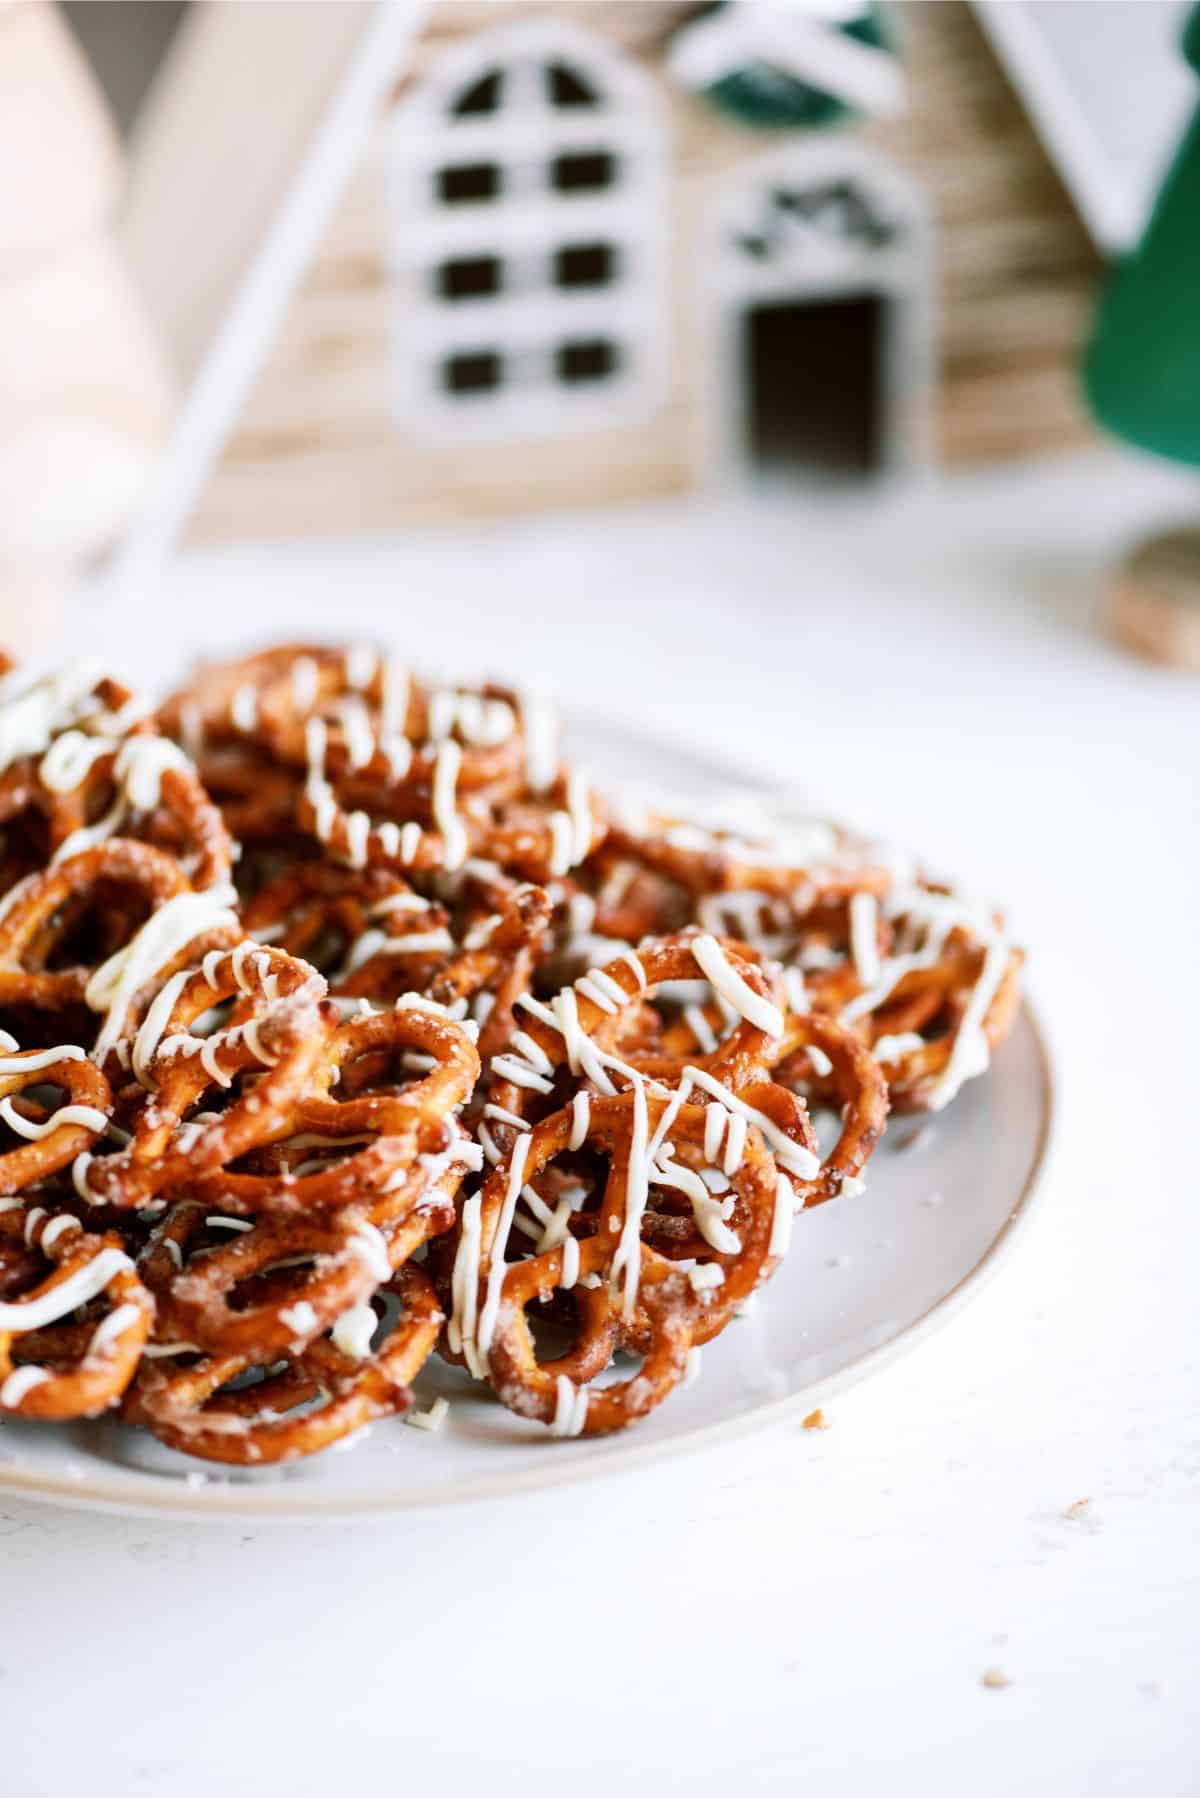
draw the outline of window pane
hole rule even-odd
[[[618,359],[616,346],[610,340],[592,339],[571,341],[560,345],[556,353],[556,370],[560,381],[573,384],[605,379],[614,373]]]
[[[497,293],[501,286],[501,262],[494,255],[468,258],[457,258],[442,263],[437,270],[437,289],[440,297],[451,300],[482,297]]]
[[[613,282],[615,270],[615,252],[612,245],[601,243],[566,246],[557,251],[555,257],[554,277],[556,285],[565,288],[587,288],[605,286]]]
[[[454,116],[460,117],[491,113],[497,110],[500,104],[502,77],[500,71],[495,70],[490,72],[464,91],[454,103],[451,109]]]
[[[477,203],[494,199],[500,190],[500,170],[493,163],[479,163],[442,168],[436,177],[439,200],[447,204]]]
[[[600,151],[563,154],[555,158],[551,165],[551,178],[553,187],[562,192],[577,192],[603,190],[613,185],[616,175],[616,159],[611,153]]]
[[[445,359],[442,365],[442,384],[446,391],[453,394],[477,393],[492,390],[501,384],[501,357],[496,351],[479,351],[455,354]]]
[[[587,107],[597,105],[597,97],[593,89],[570,67],[558,63],[550,65],[547,71],[551,102],[556,107]]]

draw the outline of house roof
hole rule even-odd
[[[1074,0],[1070,7],[1047,0],[973,0],[976,13],[1098,248],[1111,255],[1132,246],[1148,216],[1161,176],[1197,97],[1195,79],[1179,52],[1179,40],[1192,0]]]
[[[324,232],[379,107],[392,91],[431,12],[434,0],[278,0],[271,7],[194,6],[174,44],[131,145],[131,192],[121,225],[124,251],[172,343],[187,384],[185,399],[154,484],[108,574],[120,586],[145,587],[175,544],[242,408]],[[1135,52],[1145,62],[1144,22],[1151,7],[1160,17],[1160,37],[1170,35],[1168,15],[1184,11],[1183,0],[1140,0],[1126,7],[1081,0],[1067,9],[1031,0],[973,0],[990,40],[1096,241],[1108,248],[1127,242],[1146,205],[1153,146],[1123,144],[1123,166],[1144,171],[1132,185],[1112,182],[1112,131],[1101,130],[1102,120],[1127,110],[1100,104],[1096,57],[1082,58],[1077,44],[1094,41],[1095,23],[1083,29],[1083,12],[1104,14],[1102,35],[1121,64]],[[1192,85],[1160,42],[1154,58],[1163,103],[1155,109],[1157,139],[1169,136]],[[287,78],[266,86],[260,73],[274,55],[285,63]],[[1073,38],[1047,17],[1070,13],[1079,23]]]

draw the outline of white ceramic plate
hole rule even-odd
[[[418,1406],[445,1394],[452,1408],[440,1434],[418,1431],[398,1419],[379,1422],[340,1449],[280,1469],[228,1470],[189,1461],[111,1420],[51,1427],[9,1418],[0,1423],[0,1491],[66,1504],[131,1512],[196,1516],[332,1516],[465,1501],[600,1474],[810,1408],[913,1345],[952,1313],[996,1267],[1028,1210],[1045,1156],[1051,1116],[1051,1077],[1043,1040],[1027,1006],[987,1075],[970,1083],[946,1112],[931,1120],[897,1118],[870,1163],[866,1193],[826,1205],[798,1219],[787,1261],[749,1311],[703,1351],[702,1375],[629,1432],[605,1440],[560,1442],[482,1396],[459,1371],[435,1362],[418,1382]],[[588,727],[576,727],[572,741],[595,771],[620,779],[652,770],[674,790],[729,789],[730,773]]]

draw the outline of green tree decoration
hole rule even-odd
[[[1200,466],[1200,110],[1198,106],[1164,182],[1139,247],[1117,270],[1103,295],[1084,368],[1084,387],[1090,407],[1103,426],[1126,441],[1178,462]],[[1200,8],[1190,13],[1182,38],[1182,51],[1193,68],[1200,72]]]
[[[817,128],[834,124],[855,113],[890,114],[903,109],[903,77],[882,6],[874,0],[718,0],[692,16],[674,38],[667,64],[676,80],[740,122],[766,130]]]

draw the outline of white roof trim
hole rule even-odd
[[[1131,249],[1144,225],[1147,207],[1143,188],[1112,155],[1096,130],[1096,121],[1080,103],[1035,18],[1021,0],[972,0],[973,7],[994,51],[1011,80],[1040,139],[1074,201],[1097,247],[1111,256]]]
[[[177,541],[219,456],[280,326],[288,304],[310,262],[401,60],[430,11],[431,0],[379,0],[345,75],[301,162],[258,254],[241,285],[185,399],[149,491],[106,577],[106,590],[120,598],[145,596]]]

